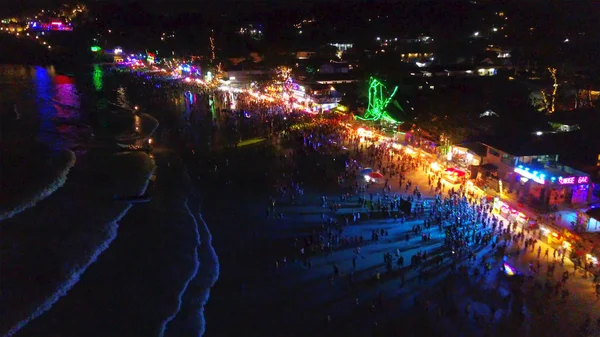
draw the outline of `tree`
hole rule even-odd
[[[547,69],[550,73],[553,80],[553,87],[550,106],[548,112],[552,114],[555,110],[555,105],[558,88],[559,85],[558,82],[556,74],[557,70],[556,68],[548,67]]]
[[[549,106],[548,105],[548,101],[547,101],[545,92],[542,90],[538,92],[537,91],[531,92],[529,96],[529,101],[531,105],[532,106],[538,111],[542,112],[543,111],[548,111]]]
[[[553,81],[552,91],[549,93],[544,89],[540,90],[540,92],[532,92],[529,97],[530,104],[540,112],[544,111],[550,114],[554,113],[556,108],[556,101],[559,84],[556,74],[558,69],[549,67],[547,69]]]

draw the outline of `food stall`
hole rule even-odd
[[[536,226],[536,222],[531,220],[523,213],[513,208],[506,203],[502,201],[498,198],[495,198],[493,204],[492,213],[499,215],[505,219],[511,222],[511,223],[515,221],[522,226],[527,229],[531,229]]]
[[[443,177],[445,181],[446,181],[452,184],[461,184],[465,182],[466,178],[466,172],[462,170],[457,168],[450,167],[445,170],[445,173]]]

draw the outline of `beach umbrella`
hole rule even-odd
[[[370,178],[375,179],[380,179],[384,178],[384,177],[381,173],[377,172],[372,172],[368,174]]]
[[[365,175],[369,174],[373,171],[372,168],[365,168],[361,170],[360,173],[360,174]]]

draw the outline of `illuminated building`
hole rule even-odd
[[[310,51],[297,51],[296,54],[296,58],[299,60],[304,60],[308,59],[312,57],[316,54],[316,52]]]
[[[351,43],[330,43],[329,45],[337,48],[337,50],[344,52],[348,50],[353,48],[353,44]]]
[[[292,100],[302,105],[309,106],[314,111],[328,111],[336,108],[341,100],[341,96],[333,86],[316,83],[296,82],[292,82],[291,88]]]
[[[27,25],[30,29],[38,31],[73,31],[72,23],[65,23],[59,20],[53,20],[49,22],[31,22]]]

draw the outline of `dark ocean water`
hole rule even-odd
[[[218,112],[211,110],[204,95],[168,82],[155,81],[144,75],[113,72],[98,66],[74,69],[14,66],[1,66],[0,71],[0,96],[2,119],[11,124],[9,141],[11,152],[18,152],[24,144],[33,144],[49,155],[67,149],[73,149],[78,159],[64,186],[40,203],[11,219],[0,222],[0,265],[3,281],[0,286],[0,336],[202,336],[262,336],[297,335],[306,330],[288,331],[306,325],[302,314],[291,317],[281,310],[272,276],[273,258],[288,248],[292,235],[291,224],[279,229],[265,219],[265,210],[274,191],[273,185],[281,176],[281,153],[269,142],[228,150],[221,146],[232,137]],[[137,127],[147,129],[144,123],[118,108],[137,107],[160,122],[160,126],[153,135],[156,145],[152,158],[142,153],[117,154],[107,146],[116,135],[129,133]],[[113,197],[141,194],[154,167],[154,177],[146,189],[152,202],[132,206],[114,201]],[[252,125],[240,126],[253,138]],[[20,116],[16,120],[15,103]]]
[[[10,219],[0,222],[0,242],[2,281],[0,288],[0,335],[33,336],[163,336],[177,330],[177,335],[201,335],[205,329],[203,310],[211,287],[218,277],[219,263],[210,243],[210,231],[197,212],[199,201],[194,195],[187,168],[178,151],[182,133],[192,134],[191,129],[203,130],[211,125],[204,122],[205,106],[194,103],[202,99],[184,90],[162,90],[159,84],[150,86],[141,79],[132,80],[130,75],[117,75],[100,66],[66,68],[2,65],[0,69],[0,111],[2,139],[0,146],[3,155],[2,168],[2,183],[14,190],[39,190],[48,182],[53,158],[71,149],[78,157],[64,185],[42,201]],[[121,153],[115,150],[114,136],[153,129],[153,118],[136,117],[122,110],[136,105],[160,122],[160,126],[154,135],[158,147],[152,157],[142,153]],[[130,196],[140,194],[147,190],[152,199],[149,203],[133,205],[115,200],[114,196]],[[204,135],[197,132],[185,140],[204,143]],[[3,201],[16,197],[3,188]]]

